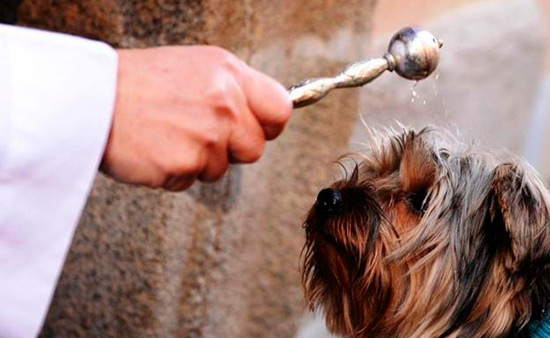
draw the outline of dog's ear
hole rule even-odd
[[[426,190],[433,184],[436,178],[437,170],[437,166],[435,161],[435,157],[432,151],[423,140],[420,135],[411,132],[405,136],[400,166],[400,177],[403,190],[407,192],[413,193],[419,190]]]
[[[492,236],[494,242],[499,252],[498,256],[507,274],[515,280],[521,280],[519,287],[530,294],[534,312],[544,310],[550,300],[550,219],[548,199],[548,192],[541,180],[533,173],[520,168],[516,164],[506,163],[496,167],[493,172],[489,194],[489,223],[488,236]]]
[[[521,261],[527,259],[531,260],[546,255],[550,255],[550,231],[548,201],[548,193],[544,185],[536,175],[528,173],[514,164],[506,163],[496,167],[493,172],[490,195],[490,215],[493,222],[501,223],[503,229],[510,242],[508,243],[512,252],[513,259]],[[513,268],[511,265],[506,268]]]

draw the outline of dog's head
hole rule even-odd
[[[487,153],[458,150],[458,145],[443,146],[436,133],[424,130],[419,132],[407,130],[402,133],[376,136],[369,149],[351,175],[320,191],[305,223],[306,239],[303,257],[303,281],[306,298],[312,309],[319,307],[325,313],[327,325],[332,332],[350,336],[449,337],[492,337],[523,334],[529,322],[542,318],[550,302],[550,230],[549,197],[544,185],[536,174],[516,161],[499,161]]]

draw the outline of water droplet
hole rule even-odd
[[[437,72],[435,75],[435,79],[438,80],[439,80],[440,76],[441,75]]]
[[[427,104],[427,100],[425,98],[423,101],[424,106],[425,105]]]
[[[413,103],[415,102],[418,97],[419,99],[419,95],[416,91],[415,88],[419,81],[415,81],[413,85],[412,85],[410,89],[411,91],[412,98],[411,99],[411,103]]]

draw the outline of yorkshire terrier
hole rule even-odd
[[[320,191],[304,225],[306,240],[302,256],[302,274],[305,297],[311,309],[319,309],[324,313],[327,326],[332,333],[348,337],[530,337],[537,325],[544,323],[550,302],[550,196],[542,181],[532,169],[517,159],[504,160],[487,152],[477,152],[452,143],[447,144],[438,132],[426,129],[418,132],[406,129],[402,132],[373,132],[369,149],[347,177]]]

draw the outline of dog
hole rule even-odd
[[[321,190],[304,223],[306,240],[302,255],[302,278],[305,297],[310,309],[323,311],[329,332],[348,337],[529,337],[540,323],[544,323],[550,302],[550,196],[538,174],[519,159],[493,155],[487,151],[476,151],[435,129],[411,130],[381,132],[372,130],[368,149],[357,162],[354,170],[328,188]]]

